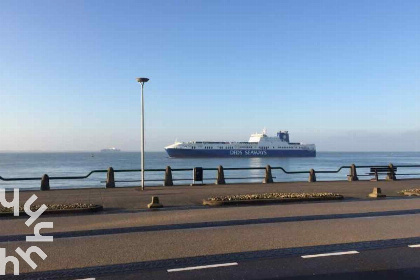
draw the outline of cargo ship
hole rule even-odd
[[[258,133],[252,134],[247,142],[221,142],[203,141],[177,142],[164,148],[169,156],[169,157],[174,158],[225,157],[316,157],[316,148],[314,144],[294,143],[289,141],[289,131],[279,131],[275,137],[268,137],[265,128],[262,133]]]

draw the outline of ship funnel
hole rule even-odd
[[[289,143],[289,135],[288,131],[279,131],[277,134],[277,135],[281,140],[286,142]]]

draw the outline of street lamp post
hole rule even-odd
[[[143,93],[144,83],[149,81],[149,79],[147,78],[136,78],[137,82],[139,82],[141,85],[141,102],[142,106],[141,111],[141,180],[142,184],[141,187],[143,191],[144,189],[144,97]]]

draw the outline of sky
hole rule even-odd
[[[268,134],[274,136],[278,130],[289,130],[293,142],[315,143],[319,151],[420,151],[420,1],[287,1],[198,1],[25,1],[1,0],[0,5],[0,151],[94,151],[109,147],[116,147],[126,151],[140,151],[141,97],[136,77],[147,77],[151,80],[145,84],[145,117],[146,151],[159,151],[176,140],[183,141],[197,140],[246,141],[251,133],[267,128]]]

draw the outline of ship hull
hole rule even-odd
[[[261,150],[257,149],[251,150],[238,149],[232,150],[220,150],[212,149],[214,150],[185,149],[167,148],[166,151],[171,158],[200,158],[223,157],[228,157],[232,158],[236,157],[240,158],[241,157],[316,157],[316,150]]]

